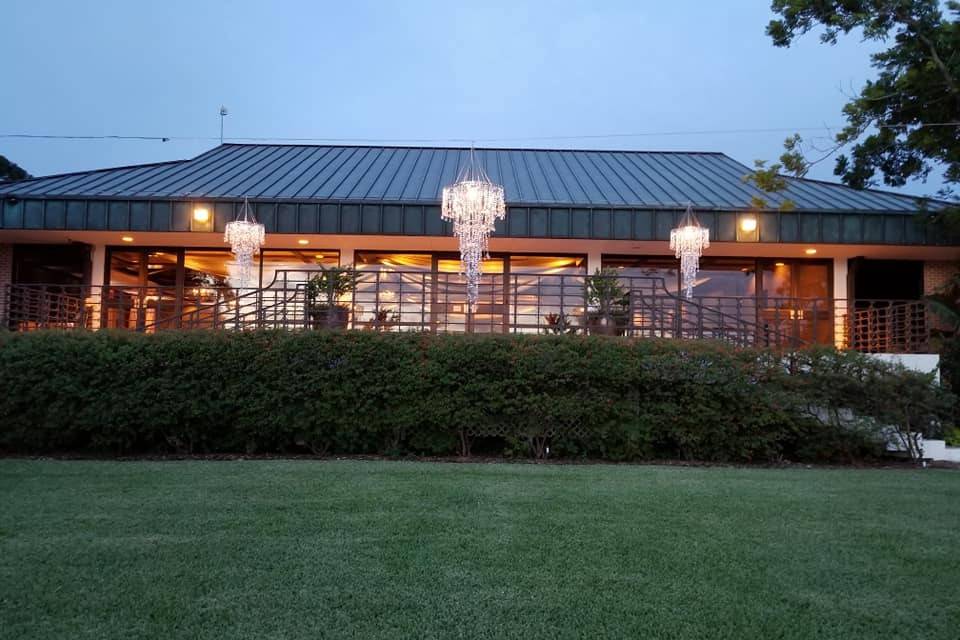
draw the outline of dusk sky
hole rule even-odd
[[[35,0],[4,5],[0,55],[5,61],[4,98],[0,103],[0,134],[131,135],[201,138],[169,141],[59,141],[0,138],[0,153],[38,175],[191,157],[217,144],[220,104],[227,105],[226,138],[320,138],[353,141],[453,144],[450,139],[477,139],[477,146],[506,146],[721,151],[748,165],[756,158],[777,158],[784,137],[796,129],[808,140],[826,144],[827,126],[838,127],[845,98],[873,74],[867,57],[876,46],[851,37],[830,48],[810,34],[789,49],[775,49],[763,31],[771,16],[768,0],[641,2],[262,2],[165,1],[161,2],[87,2]],[[813,170],[811,177],[833,180],[831,160]],[[910,184],[906,192],[929,195],[939,184]],[[574,138],[629,133],[657,133],[634,137]],[[777,129],[769,132],[701,133],[744,129]]]

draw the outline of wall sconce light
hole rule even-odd
[[[756,215],[752,213],[744,213],[738,217],[736,232],[736,237],[737,241],[752,242],[759,242],[758,219]]]
[[[210,209],[204,206],[198,205],[193,209],[190,226],[191,231],[208,232],[213,231],[213,220]]]
[[[805,254],[808,255],[814,255],[817,253],[817,249],[813,248],[809,248],[805,249]]]

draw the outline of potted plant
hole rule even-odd
[[[577,328],[566,313],[549,313],[544,316],[545,325],[544,332],[546,335],[554,334],[558,335],[563,334],[572,335],[577,332]]]
[[[312,277],[307,284],[307,308],[310,327],[316,329],[344,329],[348,326],[350,307],[339,302],[341,298],[354,291],[358,274],[353,266],[325,268],[321,266],[321,271]]]
[[[609,269],[597,269],[594,275],[586,277],[584,286],[585,308],[585,323],[589,333],[603,335],[624,335],[630,319],[629,306],[629,294],[620,283],[617,270]]]
[[[400,322],[400,318],[399,313],[389,308],[383,308],[376,311],[373,318],[367,321],[364,325],[366,329],[378,331],[389,331]]]

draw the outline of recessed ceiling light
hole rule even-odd
[[[323,259],[324,257],[324,255],[322,254],[315,254],[315,258],[318,259]]]
[[[808,248],[804,250],[807,255],[814,255],[817,253],[817,249],[813,248]]]
[[[309,242],[309,240],[305,239],[299,239],[298,242],[298,244],[303,245],[307,245]]]
[[[776,262],[775,265],[777,267],[784,267],[785,265],[785,263],[783,262]]]
[[[124,236],[120,239],[124,242],[128,242],[129,243],[134,241],[134,238],[130,236]]]

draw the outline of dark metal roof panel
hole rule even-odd
[[[468,150],[458,148],[243,144],[224,144],[189,160],[43,177],[0,185],[0,195],[47,198],[183,198],[234,199],[244,197],[275,200],[358,201],[437,204],[443,187],[453,181],[467,158]],[[767,194],[741,179],[750,169],[719,153],[503,149],[479,149],[476,156],[492,179],[504,186],[509,204],[599,207],[681,207],[690,202],[703,209],[741,209],[749,207],[751,196],[760,196],[776,208],[786,197],[794,202],[798,210],[875,212],[906,212],[918,210],[918,198],[875,190],[857,190],[838,184],[814,180],[787,178],[788,188],[783,194]],[[931,209],[942,203],[930,202]]]

